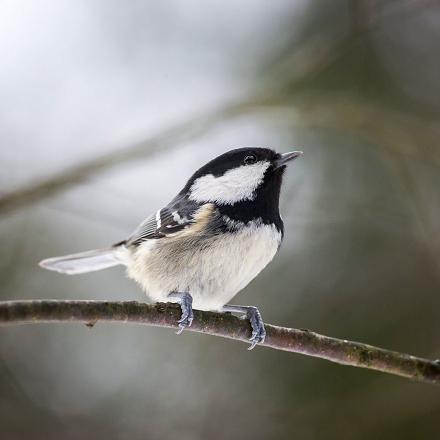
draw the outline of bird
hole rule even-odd
[[[151,301],[157,302],[172,302],[180,304],[181,316],[178,322],[178,334],[191,325],[194,318],[193,309],[235,313],[249,320],[252,330],[249,349],[265,341],[266,330],[258,307],[229,304],[233,297],[253,280],[268,264],[279,250],[284,234],[284,226],[279,210],[279,200],[283,177],[287,164],[302,155],[303,151],[293,151],[280,154],[271,148],[255,147],[244,147],[227,151],[204,165],[191,176],[183,188],[169,203],[146,218],[128,238],[106,248],[46,259],[39,263],[42,268],[66,274],[80,274],[122,265],[126,267],[127,275],[141,286]]]

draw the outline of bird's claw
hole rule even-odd
[[[259,343],[263,343],[266,336],[266,332],[263,320],[259,311],[257,307],[251,306],[242,306],[238,305],[226,304],[222,309],[223,312],[240,313],[241,317],[245,319],[249,320],[252,329],[252,333],[249,339],[251,345],[247,350],[251,350]]]
[[[246,317],[250,322],[252,329],[252,334],[249,340],[250,340],[251,344],[248,350],[252,350],[258,343],[263,343],[266,336],[266,332],[263,320],[259,311],[256,307],[249,307],[246,314]]]
[[[193,301],[192,297],[189,293],[185,292],[182,293],[178,292],[173,292],[168,296],[177,298],[181,308],[182,313],[181,317],[178,321],[178,326],[179,328],[176,334],[181,334],[185,328],[190,327],[192,323],[194,318],[192,306]]]
[[[186,327],[190,327],[193,321],[193,315],[192,306],[190,309],[186,309],[184,310],[182,306],[182,314],[181,318],[178,322],[179,326],[179,330],[175,333],[177,334],[181,334]]]

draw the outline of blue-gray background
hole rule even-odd
[[[0,1],[0,196],[27,188],[107,154],[107,163],[49,197],[35,197],[0,214],[0,300],[41,298],[145,300],[140,288],[126,279],[121,268],[71,278],[38,269],[37,262],[45,257],[100,247],[124,238],[145,216],[167,202],[200,164],[232,147],[251,145],[304,150],[305,155],[288,169],[281,202],[286,232],[283,247],[271,265],[236,298],[237,303],[258,305],[268,323],[311,329],[337,337],[358,340],[426,357],[440,358],[440,56],[440,7],[436,1],[306,1],[188,1],[46,0],[38,2]],[[246,439],[435,438],[439,431],[440,393],[436,387],[263,348],[248,353],[244,344],[188,333],[177,338],[171,330],[99,323],[93,330],[79,325],[52,325],[2,328],[0,334],[0,431],[4,439],[146,438],[151,439]]]

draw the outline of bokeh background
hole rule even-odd
[[[44,271],[36,265],[41,258],[105,246],[124,238],[147,215],[169,200],[202,162],[237,146],[271,146],[279,150],[302,149],[306,154],[288,169],[281,202],[286,232],[284,245],[272,264],[237,297],[236,303],[258,305],[266,322],[316,330],[332,336],[361,341],[425,357],[440,358],[440,5],[438,1],[317,0],[233,1],[47,0],[36,2],[6,0],[0,1],[0,300],[36,298],[145,300],[140,288],[125,278],[122,267],[72,278]],[[431,439],[439,436],[440,390],[436,387],[368,371],[335,365],[321,360],[260,348],[248,353],[244,344],[191,333],[176,336],[172,330],[100,323],[92,329],[79,325],[45,325],[1,328],[0,336],[0,434],[2,439],[98,439],[268,439]]]

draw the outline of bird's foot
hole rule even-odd
[[[171,292],[168,296],[172,298],[176,298],[178,303],[180,304],[181,310],[182,312],[180,320],[178,321],[179,329],[175,334],[181,334],[186,327],[190,327],[194,318],[193,313],[192,305],[193,299],[191,295],[187,292]]]
[[[252,350],[258,343],[263,343],[266,337],[266,333],[265,326],[258,308],[254,307],[249,307],[246,314],[246,318],[250,321],[252,328],[252,334],[250,340],[251,344],[248,350]]]
[[[241,316],[249,320],[252,328],[252,334],[249,340],[251,344],[248,350],[252,350],[258,343],[263,343],[266,336],[266,332],[263,320],[259,311],[257,307],[251,306],[245,306],[225,305],[222,310],[226,312],[245,313]]]

